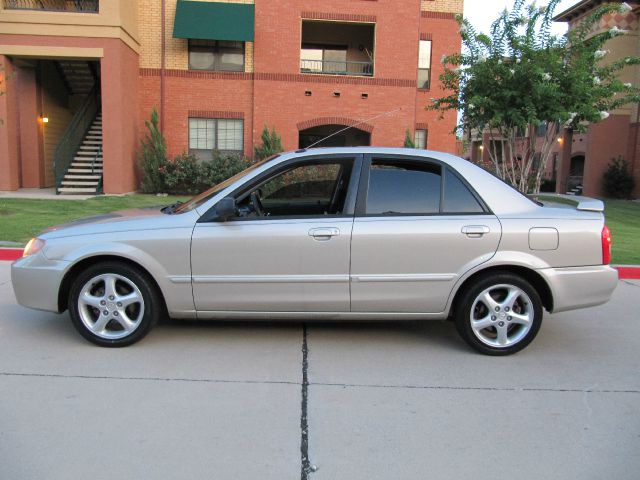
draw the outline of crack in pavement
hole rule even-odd
[[[301,415],[300,419],[301,437],[300,449],[301,451],[301,480],[308,480],[309,473],[313,471],[309,461],[308,442],[309,427],[308,426],[308,388],[309,384],[308,379],[308,354],[307,331],[306,324],[303,324],[302,357],[302,372],[301,395]]]
[[[637,284],[627,280],[622,280],[620,281],[630,286],[637,287],[635,288],[640,288],[640,285]]]
[[[263,384],[286,385],[300,385],[300,382],[288,381],[266,380],[235,380],[213,379],[182,378],[178,377],[174,378],[170,377],[135,377],[113,376],[77,375],[52,374],[28,373],[0,372],[0,376],[33,377],[70,379],[87,379],[110,380],[122,380],[168,382],[182,382],[205,383],[234,384]]]
[[[430,390],[488,391],[521,392],[547,392],[570,393],[607,393],[640,394],[640,390],[593,389],[550,388],[512,387],[473,387],[451,386],[436,386],[404,385],[363,384],[336,383],[320,382],[314,382],[309,385],[320,386],[331,386],[347,388],[374,388]]]
[[[303,412],[305,416],[308,410],[308,386],[321,386],[351,388],[409,389],[421,390],[483,391],[526,392],[588,393],[640,394],[640,390],[630,389],[595,389],[527,387],[472,387],[437,385],[405,385],[371,384],[340,383],[324,382],[309,382],[307,377],[308,363],[306,342],[303,343],[306,353],[303,353],[303,382],[270,380],[240,380],[206,379],[171,377],[139,377],[53,374],[35,373],[0,372],[0,377],[30,377],[68,379],[138,381],[202,383],[234,384],[295,385],[306,386],[303,401]],[[306,423],[306,435],[308,440],[308,427]]]

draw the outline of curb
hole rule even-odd
[[[23,252],[23,248],[0,248],[0,261],[11,261],[16,260],[22,256]]]
[[[622,265],[620,266],[612,266],[618,270],[620,280],[640,280],[640,266],[626,266]],[[22,257],[23,249],[19,248],[0,248],[0,261],[13,261]]]

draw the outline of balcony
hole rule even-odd
[[[302,37],[300,59],[300,73],[307,74],[339,75],[358,76],[374,76],[374,50],[375,24],[365,24],[307,20],[302,20]]]
[[[99,0],[4,0],[4,10],[29,10],[42,11],[61,12],[84,13],[99,13]]]

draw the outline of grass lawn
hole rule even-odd
[[[158,197],[154,195],[130,195],[121,197],[111,196],[96,197],[86,200],[45,200],[23,199],[0,199],[0,241],[25,243],[39,232],[48,227],[84,217],[106,213],[113,211],[131,208],[167,205],[186,198],[182,197]]]
[[[612,233],[613,240],[612,259],[612,264],[640,265],[640,202],[634,202],[619,200],[607,200],[605,209],[606,223],[609,227]]]
[[[181,197],[158,197],[150,195],[132,195],[120,197],[98,197],[87,200],[70,201],[66,200],[0,199],[0,241],[9,241],[23,244],[42,230],[50,226],[93,215],[129,208],[166,205],[185,198]],[[612,232],[613,238],[613,264],[627,264],[640,265],[640,202],[635,202],[616,200],[607,200],[605,209],[606,221]]]

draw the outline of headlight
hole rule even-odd
[[[27,244],[24,249],[23,257],[29,256],[37,253],[44,247],[45,241],[41,239],[37,238],[32,238]]]

